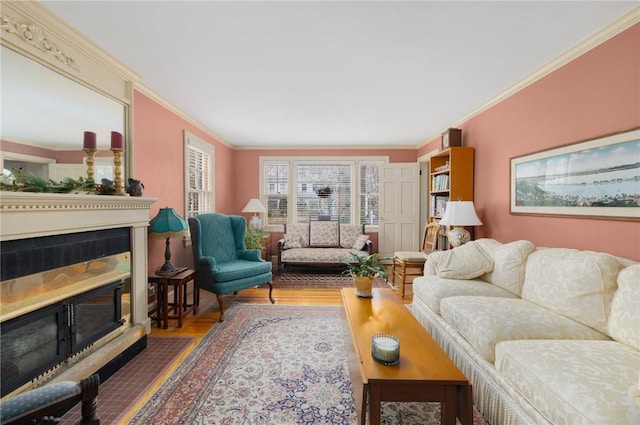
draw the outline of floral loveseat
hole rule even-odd
[[[425,268],[425,275],[414,280],[412,312],[473,384],[474,403],[491,424],[640,424],[640,263],[603,253],[561,248],[537,248],[529,241],[518,241],[504,244],[491,239],[480,239],[449,251],[435,252],[429,255]]]
[[[342,265],[346,262],[354,262],[353,254],[364,257],[372,252],[372,245],[368,235],[364,235],[364,226],[341,224],[337,221],[312,221],[308,223],[285,225],[284,237],[278,241],[278,271],[281,272],[286,265],[300,265],[329,266]]]

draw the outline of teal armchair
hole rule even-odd
[[[241,216],[210,213],[198,215],[189,219],[195,268],[197,272],[195,282],[198,287],[216,294],[220,309],[220,321],[224,321],[224,306],[222,296],[231,293],[235,293],[239,290],[263,284],[269,284],[269,301],[274,304],[272,296],[272,278],[271,263],[260,259],[260,250],[254,249],[246,249],[245,243],[246,219]]]

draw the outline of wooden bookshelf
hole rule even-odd
[[[430,161],[429,214],[429,222],[437,221],[441,219],[447,201],[452,200],[473,201],[474,197],[474,147],[450,147],[431,157]],[[448,249],[447,229],[442,228],[440,239],[438,243],[438,249]]]

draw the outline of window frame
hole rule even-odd
[[[265,165],[288,164],[287,185],[287,223],[297,223],[297,213],[296,209],[298,184],[295,167],[299,164],[309,164],[326,163],[343,165],[347,164],[351,166],[351,208],[350,212],[352,223],[360,223],[361,175],[361,165],[377,164],[381,167],[389,163],[389,156],[358,156],[347,159],[343,156],[259,156],[259,197],[262,203],[267,206],[268,194],[266,184]],[[284,231],[284,224],[269,224],[267,219],[263,216],[263,223],[267,223],[265,227],[268,231],[277,232]],[[378,232],[378,225],[364,224],[367,232]]]

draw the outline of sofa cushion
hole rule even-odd
[[[478,296],[497,297],[516,298],[514,294],[490,283],[478,279],[472,280],[462,280],[444,279],[436,276],[416,277],[413,282],[413,298],[419,298],[435,312],[440,314],[440,304],[442,299],[454,296],[469,296],[473,295]]]
[[[483,251],[493,259],[494,265],[493,269],[481,276],[481,279],[507,290],[519,296],[525,276],[526,264],[527,258],[535,249],[534,244],[529,241],[523,240],[514,241],[509,243],[503,244],[493,239],[484,238],[476,241]]]
[[[612,300],[609,320],[607,325],[610,336],[614,339],[640,351],[640,263],[623,269],[618,275],[617,280],[618,288]]]
[[[296,248],[282,251],[281,256],[281,263],[302,263],[306,264],[315,263],[324,263],[341,264],[345,262],[354,262],[354,258],[351,254],[355,254],[359,256],[365,256],[369,254],[365,251],[341,248]]]
[[[339,247],[339,221],[311,221],[309,224],[309,246],[314,247]]]
[[[428,261],[433,263],[438,277],[450,279],[473,279],[482,275],[493,269],[493,260],[486,255],[479,246],[476,240],[450,250],[442,251],[435,251],[429,254]]]
[[[441,316],[473,346],[484,359],[493,363],[495,359],[495,345],[502,341],[525,339],[599,339],[609,340],[607,336],[589,327],[533,303],[520,299],[472,296],[459,296],[442,299],[440,304]]]
[[[309,246],[309,223],[296,223],[294,224],[288,224],[286,227],[286,235],[291,235],[291,237],[296,237],[293,235],[297,235],[301,245],[305,247]]]
[[[526,267],[526,273],[521,296],[525,299],[550,309],[607,334],[607,320],[609,313],[611,300],[617,287],[616,278],[622,266],[614,257],[608,254],[564,248],[546,248],[537,250],[529,255]]]
[[[218,270],[214,271],[213,272],[214,279],[218,282],[234,281],[240,279],[256,276],[271,272],[272,266],[270,262],[262,261],[255,261],[237,260],[224,263],[218,263]]]
[[[295,233],[288,233],[284,235],[284,249],[301,248],[303,247],[301,242],[300,235]]]
[[[362,226],[341,224],[339,232],[340,242],[340,246],[343,248],[352,248],[358,237],[362,235]],[[360,248],[353,248],[356,249],[362,249]]]
[[[639,370],[638,352],[624,345],[614,341],[552,341],[546,340],[500,342],[496,348],[496,368],[506,380],[542,414],[553,424],[640,424],[639,408],[629,390],[636,382]]]
[[[356,239],[351,247],[353,249],[358,250],[362,250],[365,246],[369,240],[369,235],[359,235]]]

